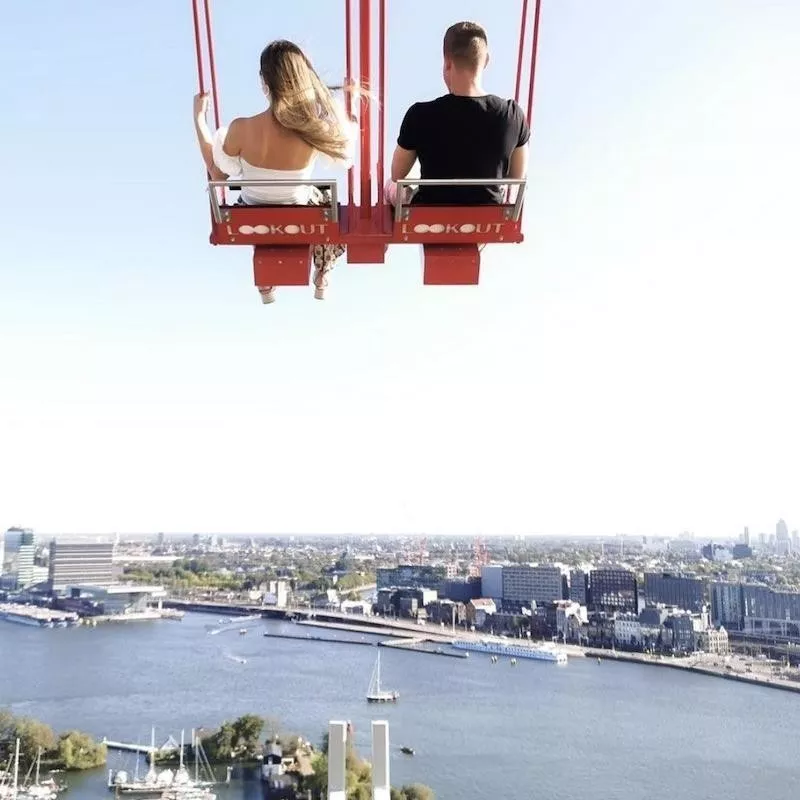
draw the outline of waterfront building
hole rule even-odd
[[[435,566],[429,565],[402,565],[392,568],[379,568],[376,575],[377,589],[397,587],[408,587],[438,589],[447,577],[447,567],[439,565]]]
[[[160,586],[133,585],[119,584],[98,586],[77,584],[65,587],[65,596],[57,601],[60,608],[84,615],[122,615],[139,614],[149,611],[155,603],[161,609],[161,601],[167,594],[165,589]]]
[[[706,583],[701,579],[680,574],[647,572],[644,576],[644,591],[647,602],[655,605],[662,604],[676,607],[682,610],[699,613],[706,602]]]
[[[635,573],[622,568],[602,568],[591,571],[589,575],[589,607],[592,611],[613,613],[618,612],[625,612],[638,613],[638,588]]]
[[[669,615],[664,623],[664,628],[671,636],[671,646],[674,651],[685,653],[693,652],[696,649],[695,644],[695,637],[694,624],[691,615],[683,613]]]
[[[587,612],[585,607],[576,602],[569,600],[561,600],[554,603],[555,611],[555,628],[556,632],[559,637],[573,638],[574,630],[580,627],[587,622]]]
[[[721,581],[717,581],[710,584],[711,610],[711,620],[713,625],[718,626],[724,625],[727,629],[741,630],[743,626],[743,618],[744,614],[742,601],[741,584]]]
[[[481,592],[480,596],[493,599],[497,605],[502,602],[503,594],[503,574],[504,566],[500,564],[489,564],[481,566]]]
[[[637,615],[630,613],[623,613],[615,616],[614,621],[614,638],[618,644],[632,646],[642,643],[642,627]]]
[[[493,600],[488,598],[479,598],[469,601],[466,605],[466,616],[469,623],[477,628],[481,628],[485,626],[488,619],[496,614],[497,610],[496,606]]]
[[[110,586],[114,581],[113,559],[114,551],[114,542],[72,541],[63,541],[53,540],[50,549],[49,584],[50,592],[56,594],[65,592],[68,586],[75,585]]]
[[[472,599],[481,597],[481,579],[478,577],[468,577],[470,578],[452,579],[448,579],[443,582],[438,592],[440,597],[459,602],[465,603]]]
[[[503,605],[512,608],[518,608],[524,606],[529,606],[533,603],[544,604],[554,602],[564,598],[564,578],[561,568],[553,565],[509,565],[503,567],[503,593],[502,597]]]
[[[463,624],[466,619],[466,607],[464,603],[454,601],[446,599],[440,599],[432,602],[426,606],[426,610],[428,618],[433,624],[442,624],[451,626]]]
[[[5,532],[2,542],[2,554],[0,558],[0,573],[4,587],[11,589],[19,589],[27,587],[34,583],[35,575],[34,565],[35,547],[34,532],[30,529],[12,527]]]
[[[710,628],[700,634],[698,638],[700,649],[713,654],[722,655],[728,655],[730,652],[730,647],[728,633],[724,627],[718,628]]]
[[[569,586],[569,600],[570,600],[582,606],[587,606],[587,595],[588,573],[579,569],[575,569],[570,571]]]

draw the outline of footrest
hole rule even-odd
[[[259,245],[254,248],[253,264],[254,270],[254,282],[257,287],[278,286],[308,286],[310,281],[311,259],[311,247],[307,245],[289,245],[285,246]]]
[[[424,285],[475,285],[479,284],[480,262],[480,253],[477,244],[423,244],[424,270]]]

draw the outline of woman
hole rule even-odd
[[[351,166],[358,130],[354,119],[347,120],[342,105],[333,99],[330,88],[324,84],[301,49],[291,41],[277,40],[268,45],[260,56],[260,73],[262,89],[269,101],[267,110],[251,117],[236,119],[212,135],[207,123],[208,94],[198,94],[194,100],[195,126],[201,151],[209,173],[214,180],[235,179],[284,179],[309,180],[317,157],[321,153],[336,162]],[[274,186],[270,187],[242,187],[239,202],[250,205],[269,204],[322,204],[331,202],[330,194],[312,186]],[[313,247],[315,299],[324,299],[328,273],[344,250],[342,245],[319,245]],[[274,287],[259,287],[265,304],[274,302]]]

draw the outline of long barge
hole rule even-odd
[[[487,639],[477,641],[465,640],[457,640],[453,642],[452,646],[458,649],[486,653],[492,655],[539,660],[562,664],[566,664],[568,660],[567,653],[551,645],[535,645],[529,646],[495,641]]]

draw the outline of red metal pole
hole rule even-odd
[[[204,5],[209,66],[210,79],[214,112],[215,127],[220,128],[220,112],[218,98],[214,53],[210,5],[210,0],[204,0]]]
[[[359,199],[361,220],[370,220],[372,208],[371,161],[371,104],[363,97],[360,104],[361,155],[360,172],[360,186]],[[371,0],[360,0],[359,14],[360,60],[360,84],[364,89],[369,90],[371,83]]]
[[[386,0],[379,0],[379,45],[378,62],[379,78],[378,101],[378,125],[377,162],[377,203],[381,228],[383,230],[384,218],[384,195],[383,188],[385,177],[384,167],[385,143],[386,72],[385,68],[386,52]]]
[[[528,0],[523,0],[522,6],[518,56],[514,100],[519,104],[521,86],[523,61],[525,42],[525,37],[527,22]]]
[[[528,96],[527,119],[529,127],[532,125],[534,97],[534,86],[536,70],[539,33],[540,14],[541,8],[541,0],[535,0],[534,27],[533,34],[531,58],[530,73],[530,80]]]
[[[193,19],[195,44],[199,89],[200,94],[205,93],[205,87],[201,40],[200,33],[199,11],[198,6],[198,0],[192,0]]]
[[[346,61],[345,78],[345,107],[348,120],[352,115],[353,110],[352,93],[353,82],[352,75],[352,5],[351,0],[345,0],[345,57]],[[347,172],[348,199],[347,201],[349,212],[348,220],[352,220],[352,213],[354,201],[354,182],[355,164]]]

